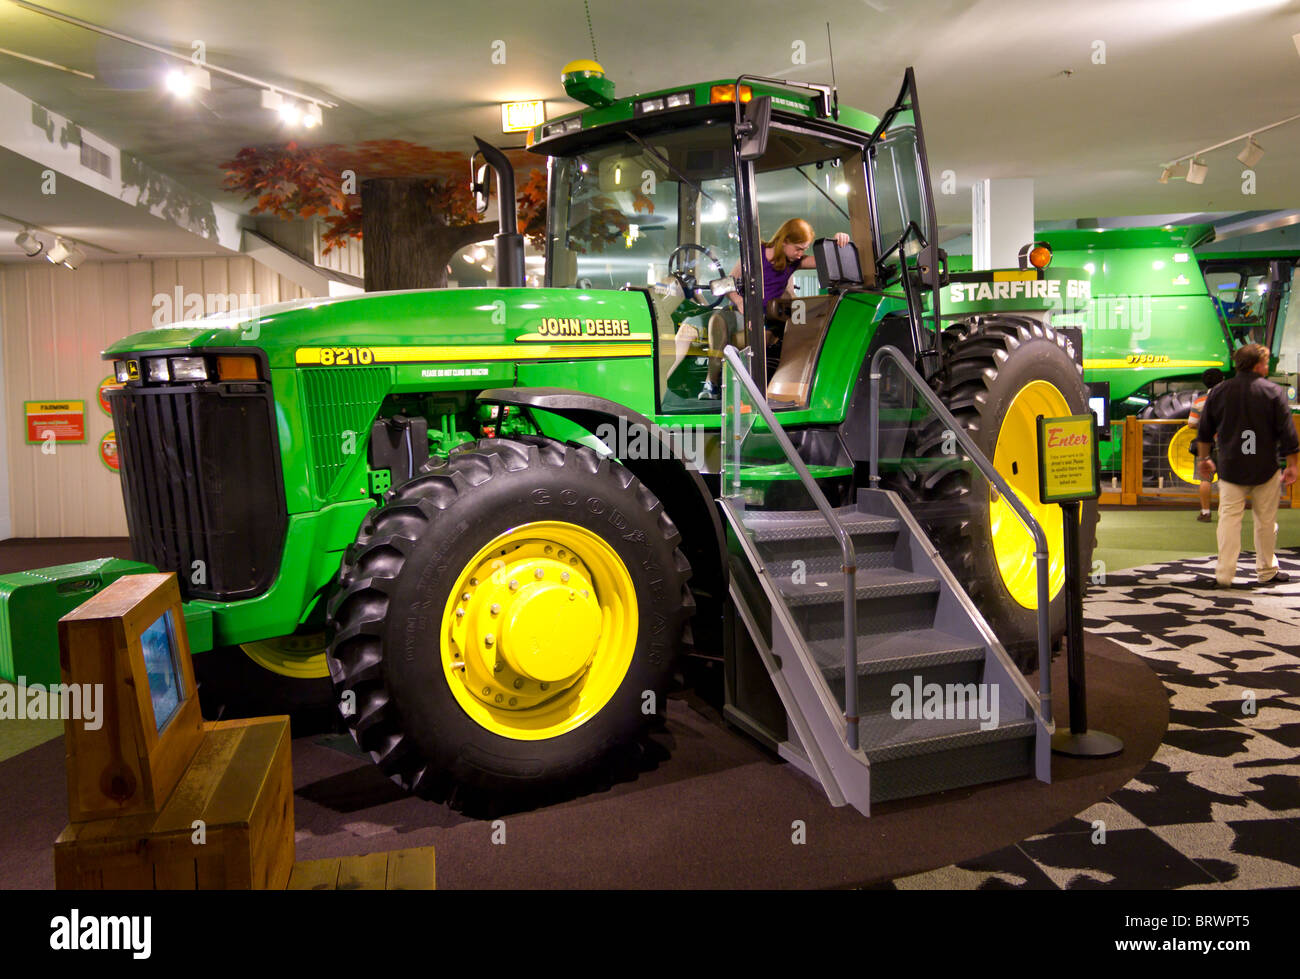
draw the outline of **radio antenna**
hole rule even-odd
[[[826,24],[828,43],[828,50],[832,75],[832,95],[833,101],[832,116],[838,122],[838,93],[834,68],[833,49],[831,38],[831,34],[829,20]]]

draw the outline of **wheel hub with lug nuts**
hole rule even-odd
[[[573,727],[609,699],[628,668],[636,639],[636,604],[633,586],[622,561],[604,540],[583,528],[559,522],[539,522],[499,535],[466,565],[452,591],[444,621],[443,661],[451,691],[466,710],[486,727],[513,737],[540,737],[543,731]]]

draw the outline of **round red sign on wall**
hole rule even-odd
[[[106,396],[108,391],[122,387],[114,375],[110,375],[102,380],[98,386],[98,399],[99,405],[105,414],[111,415],[111,409]]]
[[[103,436],[100,442],[99,449],[100,460],[107,468],[114,472],[120,472],[120,460],[116,438],[115,431],[110,431]]]

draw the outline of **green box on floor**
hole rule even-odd
[[[115,580],[127,574],[157,571],[152,565],[115,558],[104,558],[90,561],[0,575],[0,678],[14,682],[51,684],[60,682],[58,620]]]

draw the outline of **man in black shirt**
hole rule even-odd
[[[1234,353],[1236,372],[1232,378],[1216,386],[1207,398],[1198,429],[1198,466],[1202,478],[1212,478],[1217,466],[1208,458],[1212,441],[1217,438],[1220,493],[1216,579],[1218,588],[1231,588],[1241,547],[1240,528],[1247,498],[1252,505],[1258,581],[1261,585],[1290,582],[1290,575],[1279,571],[1274,552],[1277,527],[1275,521],[1282,486],[1289,486],[1296,480],[1300,443],[1282,389],[1268,380],[1269,350],[1260,344],[1248,344]],[[1286,455],[1286,468],[1278,479],[1278,455]]]

